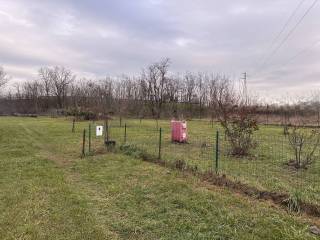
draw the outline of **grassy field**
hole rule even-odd
[[[196,168],[200,171],[207,171],[211,170],[215,171],[215,144],[216,132],[218,129],[220,134],[219,141],[219,146],[220,150],[218,168],[219,173],[227,175],[230,178],[255,187],[261,190],[281,192],[298,195],[306,202],[320,204],[320,155],[318,150],[316,153],[316,161],[306,170],[295,170],[287,165],[290,160],[295,159],[287,137],[283,135],[283,130],[281,127],[267,126],[260,126],[260,128],[255,134],[255,140],[257,143],[257,147],[248,157],[238,158],[230,156],[228,142],[225,138],[224,133],[217,123],[213,125],[208,121],[193,120],[188,122],[188,144],[174,144],[171,142],[169,121],[159,121],[158,126],[162,127],[162,144],[161,155],[164,160],[174,162],[178,160],[182,160],[192,167]],[[126,143],[137,146],[147,153],[158,157],[159,135],[159,130],[156,129],[157,123],[153,120],[129,120],[125,121],[127,125],[127,132]],[[111,137],[121,144],[124,142],[124,127],[120,128],[118,120],[111,121]]]
[[[76,133],[71,133],[71,120],[42,118],[13,118],[1,117],[0,125],[0,239],[7,239],[317,239],[308,233],[309,220],[301,216],[291,215],[269,204],[248,199],[223,189],[205,185],[193,176],[185,176],[180,172],[168,169],[120,154],[108,153],[80,158],[82,129],[89,124],[85,122],[76,125]],[[96,150],[100,149],[101,139],[94,139],[93,146]],[[145,123],[152,125],[151,121]],[[154,144],[150,141],[150,147]]]

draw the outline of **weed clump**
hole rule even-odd
[[[175,168],[180,170],[184,170],[186,167],[186,162],[183,160],[177,160],[175,163]]]
[[[147,161],[152,161],[155,159],[147,153],[146,152],[135,145],[131,144],[125,144],[120,146],[120,151],[124,153],[126,155],[131,156],[135,158],[139,158],[144,160]]]
[[[300,213],[301,209],[302,197],[302,193],[298,191],[294,191],[296,192],[291,193],[287,199],[283,201],[285,202],[284,203],[287,207],[289,211],[289,212]]]

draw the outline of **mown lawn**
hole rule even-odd
[[[253,201],[223,189],[205,185],[196,178],[146,162],[119,154],[111,153],[80,158],[82,129],[89,123],[77,124],[76,133],[71,133],[70,121],[62,119],[36,118],[13,118],[1,117],[0,125],[0,239],[317,239],[308,233],[310,221],[301,216],[291,215],[266,203]],[[94,147],[101,141],[96,140]]]

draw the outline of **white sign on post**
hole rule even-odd
[[[103,126],[96,126],[96,136],[102,136],[103,134]]]

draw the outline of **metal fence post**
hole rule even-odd
[[[108,120],[106,120],[105,123],[105,134],[104,139],[105,137],[105,142],[108,142],[109,140],[109,127]]]
[[[124,143],[126,143],[127,137],[127,126],[125,122],[124,129]]]
[[[83,132],[83,137],[82,152],[82,156],[85,156],[85,148],[86,134],[86,129],[84,129]]]
[[[72,133],[76,132],[75,131],[75,119],[73,119],[72,128]]]
[[[89,124],[89,131],[88,136],[89,134],[88,138],[89,136],[89,153],[91,153],[91,124]]]
[[[106,128],[107,124],[106,123],[106,119],[104,122],[104,143],[106,139]]]
[[[217,131],[216,134],[216,140],[215,155],[215,170],[216,174],[218,174],[219,166],[219,131]]]
[[[161,157],[161,152],[162,138],[162,128],[160,128],[159,131],[159,145],[158,158],[160,161]]]

